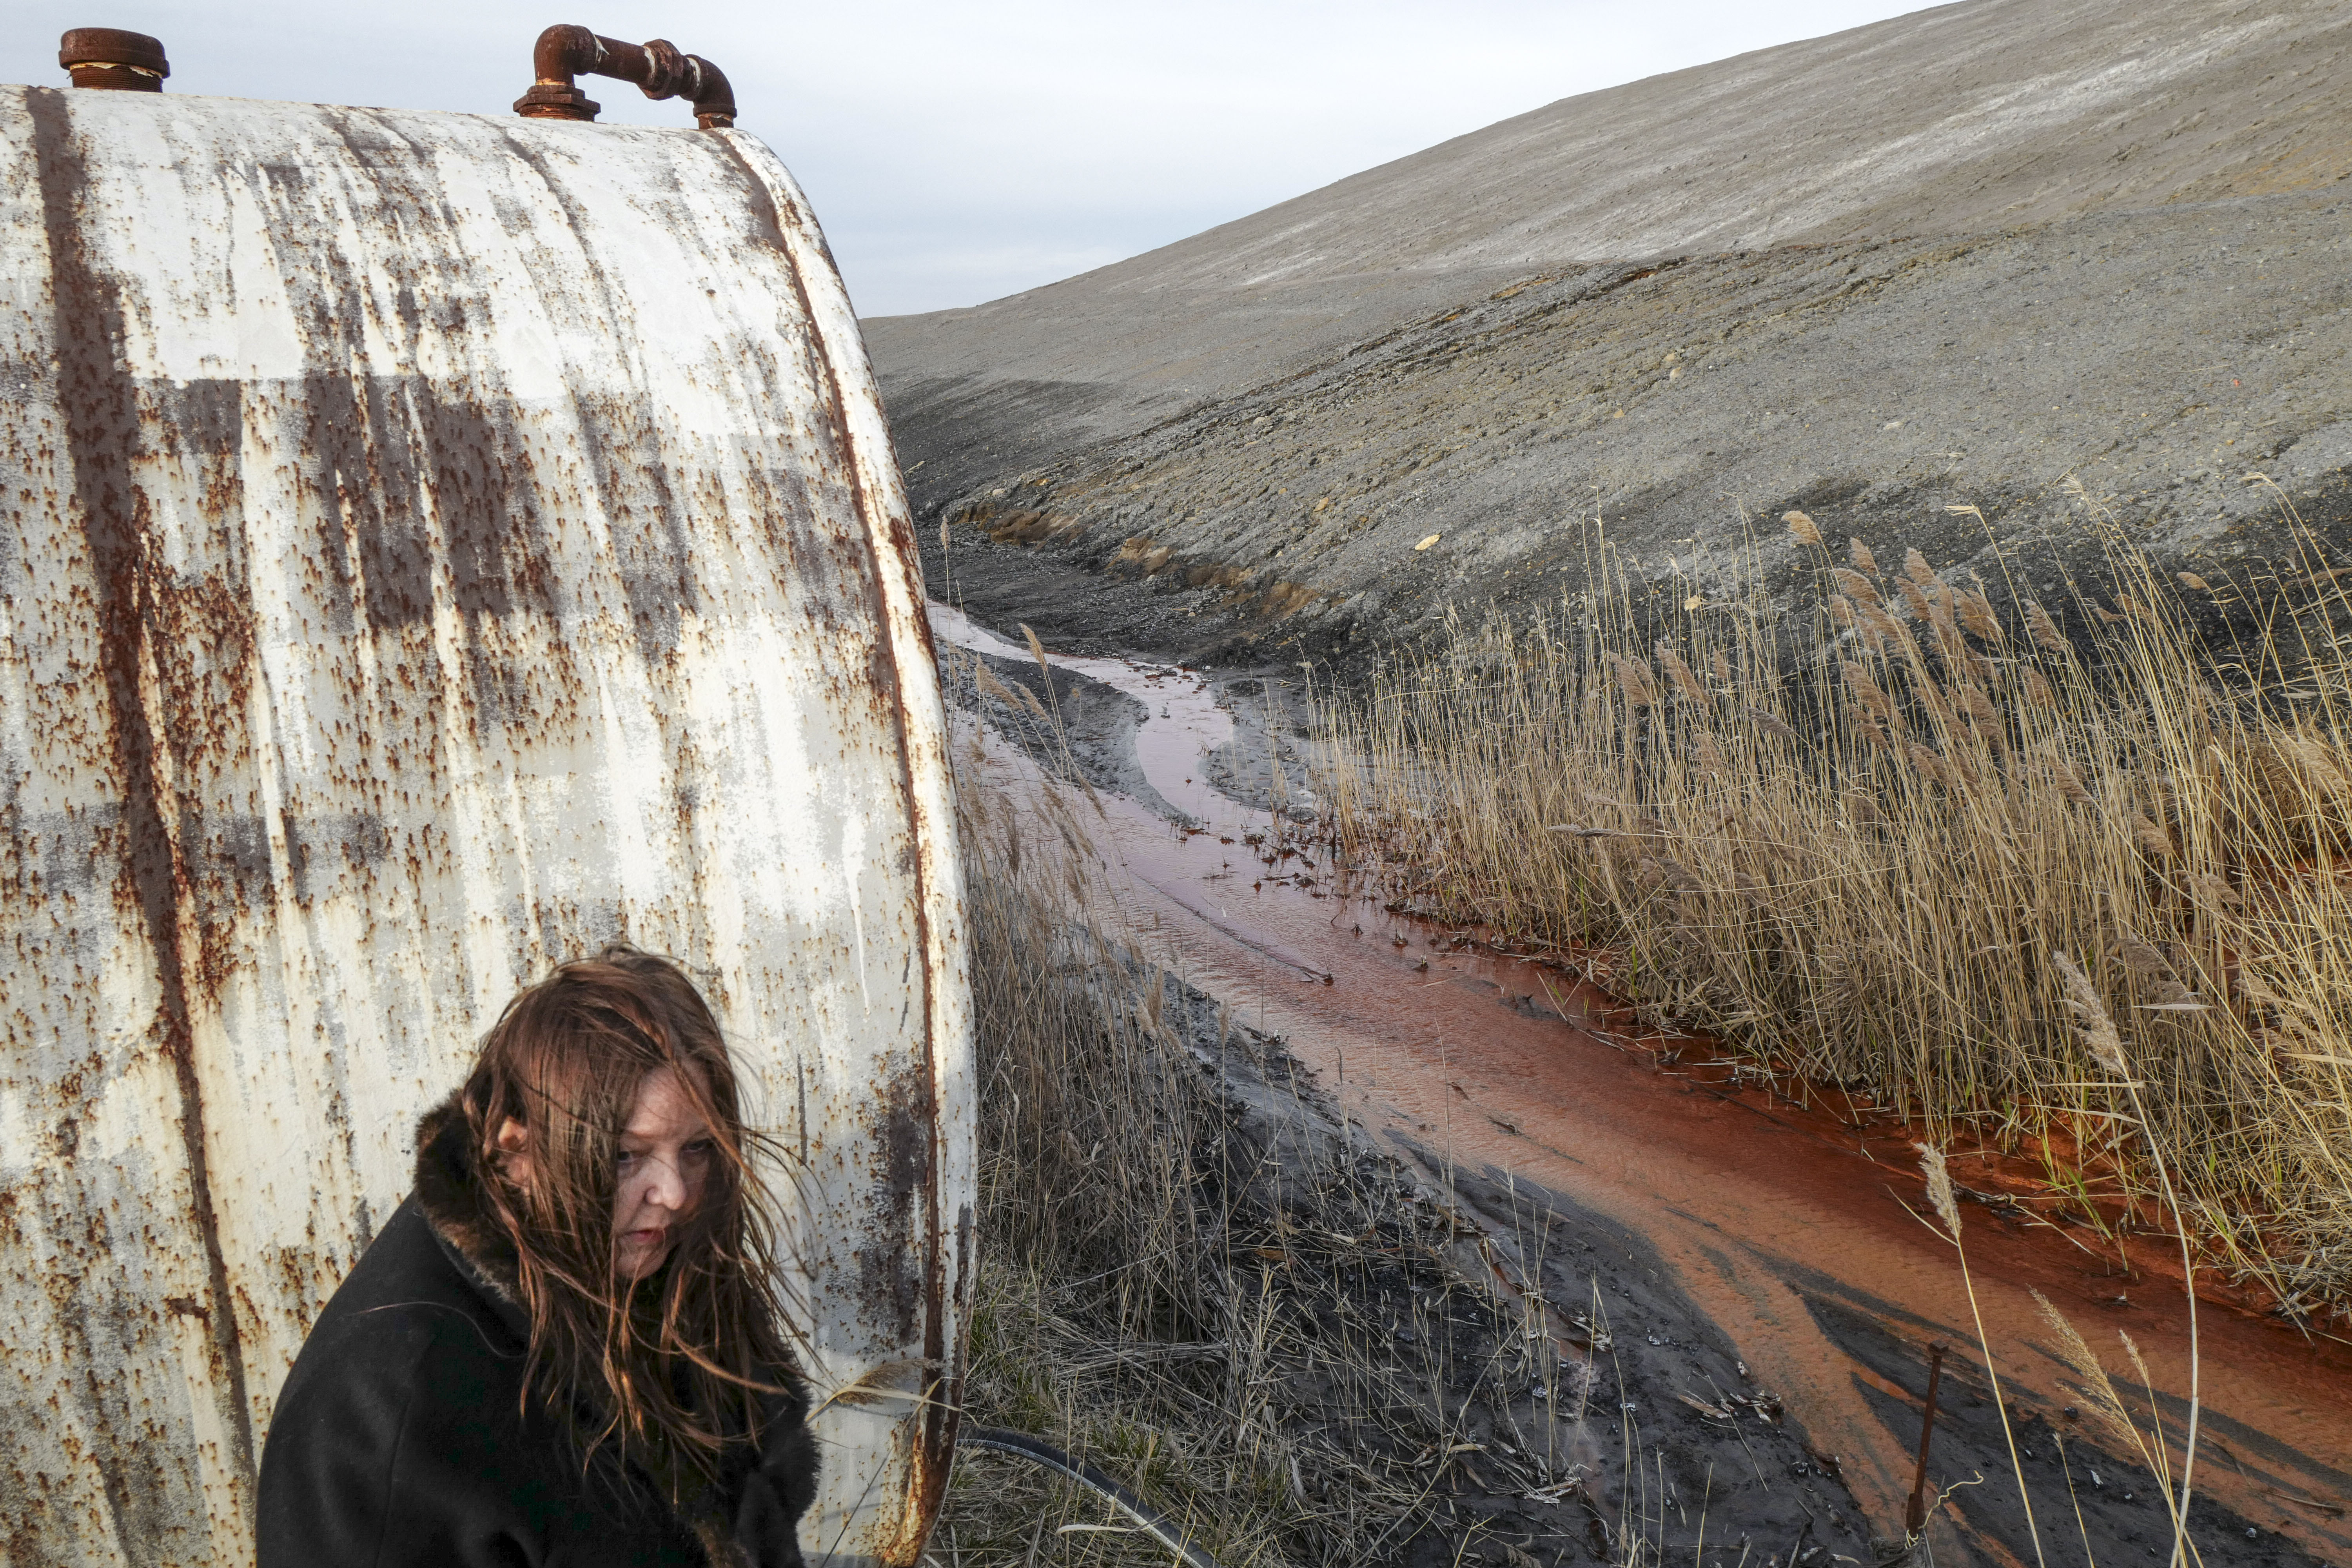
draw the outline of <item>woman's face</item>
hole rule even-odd
[[[714,1153],[709,1127],[697,1113],[674,1068],[663,1068],[648,1075],[639,1086],[633,1109],[620,1137],[614,1214],[616,1268],[625,1279],[642,1279],[662,1267],[675,1244],[677,1226],[691,1215],[701,1199]]]

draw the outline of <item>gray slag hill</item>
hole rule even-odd
[[[1742,541],[1768,541],[1737,570],[1801,579],[1775,520],[1802,508],[1832,539],[1922,547],[1937,567],[1990,568],[1994,542],[2029,584],[2083,563],[2100,510],[2183,570],[2293,553],[2281,501],[2295,504],[2330,557],[2352,513],[2344,468],[2352,460],[2351,300],[2352,9],[2338,5],[1976,0],[1560,101],[1130,260],[973,309],[866,322],[919,508],[956,526],[958,582],[973,602],[1047,624],[1102,616],[1072,571],[1149,586],[1115,590],[1125,639],[1202,649],[1342,648],[1426,627],[1445,612],[1551,602],[1580,578],[1596,524],[1661,591],[1718,593]]]

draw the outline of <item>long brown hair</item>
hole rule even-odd
[[[485,1200],[516,1246],[519,1290],[530,1327],[526,1384],[572,1421],[588,1456],[607,1440],[666,1474],[715,1476],[726,1447],[759,1436],[762,1395],[781,1392],[796,1370],[782,1334],[773,1200],[752,1161],[730,1056],[709,1006],[677,963],[618,945],[593,959],[570,963],[514,997],[487,1037],[460,1098]],[[667,1263],[643,1280],[629,1280],[618,1269],[613,1225],[618,1141],[647,1075],[668,1068],[708,1128],[714,1158],[698,1204],[681,1222]],[[518,1182],[502,1168],[498,1135],[509,1118],[526,1129],[529,1177]]]

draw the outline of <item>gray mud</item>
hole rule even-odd
[[[992,724],[1054,777],[1129,796],[1173,822],[1191,821],[1149,784],[1136,756],[1135,736],[1146,715],[1142,702],[1084,674],[1052,665],[1049,675],[1034,661],[942,646],[940,667],[953,703],[983,710]],[[1311,763],[1309,685],[1305,674],[1292,666],[1219,672],[1211,680],[1219,702],[1234,719],[1234,739],[1204,756],[1205,777],[1220,793],[1252,808],[1310,821],[1318,813],[1319,800],[1307,780]],[[1057,654],[1112,658],[1120,652],[1097,637],[1072,636],[1053,616],[1026,614],[975,619],[1006,641],[1018,641],[1024,621],[1039,630]],[[1037,700],[1045,718],[1019,702],[982,694],[971,675],[975,659],[1005,687],[1024,689]]]
[[[1142,702],[1108,685],[1066,668],[943,646],[939,656],[943,684],[950,702],[981,712],[996,731],[1020,747],[1046,773],[1066,783],[1083,783],[1093,789],[1129,795],[1172,820],[1185,820],[1147,781],[1135,752],[1135,736],[1146,716]],[[1025,691],[1038,705],[1031,710],[1016,696],[1010,700],[982,691],[974,675],[974,665],[984,667],[1003,688]]]
[[[1769,1394],[1746,1381],[1736,1351],[1689,1303],[1641,1237],[1550,1195],[1515,1187],[1501,1174],[1454,1169],[1426,1148],[1372,1148],[1277,1038],[1222,1025],[1214,999],[1185,987],[1178,1011],[1197,1056],[1217,1078],[1226,1118],[1221,1145],[1234,1268],[1225,1284],[1244,1315],[1272,1311],[1288,1328],[1330,1345],[1330,1371],[1294,1371],[1265,1396],[1282,1429],[1417,1499],[1376,1560],[1417,1567],[1682,1561],[1706,1541],[1759,1564],[1874,1560],[1865,1522],[1835,1472]],[[1530,1336],[1517,1280],[1534,1280],[1580,1332]],[[1366,1376],[1387,1386],[1391,1413],[1377,1424],[1354,1424],[1338,1380]],[[1680,1397],[1691,1388],[1723,1405],[1727,1420],[1704,1421]],[[1343,1475],[1307,1481],[1308,1500]]]
[[[1220,793],[1250,807],[1307,824],[1320,816],[1323,804],[1309,782],[1313,732],[1308,685],[1301,671],[1290,666],[1221,676],[1212,682],[1220,704],[1234,716],[1234,739],[1205,755],[1206,778]]]
[[[1842,1479],[1845,1456],[1822,1450],[1748,1373],[1738,1346],[1696,1307],[1640,1233],[1503,1172],[1451,1166],[1436,1150],[1406,1141],[1378,1148],[1339,1115],[1324,1086],[1273,1037],[1222,1023],[1215,998],[1181,986],[1181,1031],[1220,1085],[1234,1269],[1226,1286],[1245,1308],[1271,1307],[1292,1326],[1322,1324],[1344,1361],[1380,1342],[1385,1358],[1345,1372],[1293,1373],[1267,1397],[1286,1432],[1317,1436],[1384,1478],[1417,1482],[1426,1496],[1380,1560],[1424,1568],[1464,1563],[1625,1563],[1635,1540],[1640,1562],[1773,1564],[2029,1563],[2037,1559],[2010,1458],[2012,1434],[2044,1550],[2069,1563],[2084,1542],[2106,1563],[2168,1558],[2171,1539],[2164,1492],[2153,1476],[2096,1446],[2073,1419],[2013,1406],[2006,1434],[1964,1324],[1922,1321],[1787,1259],[1769,1260],[1839,1346],[1897,1452],[1916,1451],[1930,1342],[1947,1345],[1934,1442],[1937,1475],[1965,1479],[1936,1511],[1924,1549],[1906,1554],[1898,1521],[1865,1520]],[[2285,1568],[2314,1562],[2280,1538],[2201,1500],[2191,1504],[2191,1526],[2203,1563]],[[1411,1414],[1363,1429],[1339,1420],[1335,1376],[1382,1377]],[[2210,1459],[2227,1463],[2231,1443],[2259,1454],[2260,1434],[2214,1431]],[[1527,1332],[1530,1297],[1572,1331],[1549,1338]],[[1440,1457],[1427,1451],[1440,1429],[1461,1449]]]
[[[1222,1086],[1237,1257],[1278,1256],[1276,1268],[1238,1268],[1228,1288],[1360,1347],[1369,1330],[1390,1352],[1374,1372],[1430,1415],[1373,1431],[1335,1425],[1331,1374],[1294,1374],[1268,1400],[1286,1431],[1315,1434],[1386,1475],[1418,1477],[1428,1496],[1383,1561],[1425,1568],[1478,1561],[1504,1567],[1629,1561],[1630,1537],[1645,1543],[1638,1562],[1775,1564],[2018,1563],[2037,1560],[2011,1458],[2011,1436],[2048,1560],[2072,1563],[2086,1540],[2095,1560],[2111,1564],[2168,1558],[2172,1538],[2162,1486],[2145,1469],[2099,1447],[2068,1415],[2012,1406],[2007,1433],[1964,1323],[1923,1321],[1788,1259],[1767,1259],[1845,1354],[1894,1450],[1917,1448],[1930,1342],[1945,1344],[1933,1470],[1964,1480],[1935,1511],[1923,1549],[1904,1547],[1900,1520],[1865,1520],[1842,1478],[1846,1457],[1822,1450],[1749,1374],[1739,1347],[1695,1304],[1640,1233],[1498,1170],[1465,1170],[1413,1142],[1376,1149],[1277,1038],[1220,1025],[1215,999],[1184,987],[1184,1033]],[[2318,1561],[2201,1498],[2189,1510],[2200,1562],[2232,1568],[2294,1568]],[[2208,1462],[2263,1450],[2260,1433],[2212,1430]],[[1585,1331],[1545,1339],[1526,1332],[1528,1298]],[[1439,1426],[1438,1411],[1464,1451],[1434,1458],[1414,1438]]]
[[[2109,596],[2107,550],[2121,543],[2215,583],[2352,562],[2352,428],[2341,408],[2341,367],[2352,355],[2352,316],[2338,279],[2352,251],[2342,203],[2298,196],[2089,219],[2045,231],[1569,269],[1413,321],[1317,364],[934,501],[926,542],[948,523],[965,599],[974,610],[1133,629],[1129,646],[1235,664],[1318,658],[1353,664],[1496,610],[1515,620],[1593,590],[1670,612],[1759,592],[1780,606],[1818,605],[1851,537],[1894,563],[1916,546],[1937,572],[1980,577],[1996,605],[2034,597],[2078,631],[2091,619],[2075,589]],[[1811,516],[1833,555],[1792,542],[1779,521],[1790,510]],[[2226,632],[2226,593],[2189,595],[2190,610]],[[919,450],[935,438],[910,415],[897,421],[902,446]]]

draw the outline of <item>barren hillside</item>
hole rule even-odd
[[[1253,642],[1322,621],[1314,641],[1504,598],[1574,575],[1584,521],[1599,515],[1664,576],[1725,547],[1750,519],[1803,504],[1833,531],[1922,539],[1949,565],[1988,540],[1944,507],[1977,505],[2003,539],[2065,531],[2075,479],[2178,552],[2273,551],[2273,491],[2242,476],[2263,471],[2327,523],[2352,445],[2345,402],[2347,227],[2336,197],[2352,163],[2351,14],[2334,5],[1978,0],[1560,101],[1116,266],[975,309],[866,323],[919,499],[1078,566],[1136,572],[1217,599],[1182,606]]]

